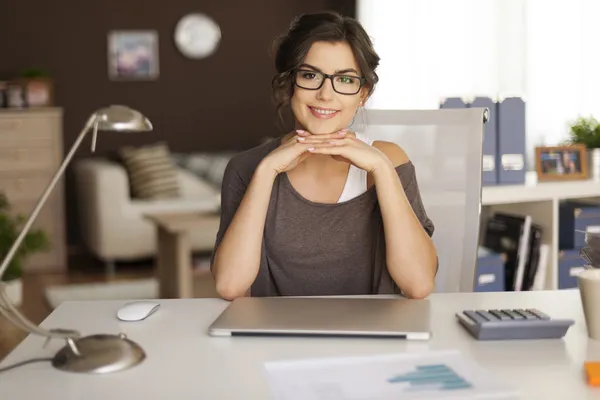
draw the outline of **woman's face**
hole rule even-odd
[[[347,127],[351,122],[360,104],[366,97],[367,90],[363,87],[357,94],[359,82],[357,78],[362,76],[357,64],[350,46],[345,42],[336,43],[316,42],[311,47],[306,56],[303,64],[298,68],[302,71],[296,73],[296,83],[290,103],[299,128],[304,129],[313,134],[327,134],[336,132]],[[320,73],[341,75],[333,77],[336,92],[331,80],[318,74]],[[319,89],[315,90],[307,89],[317,87],[323,83]]]

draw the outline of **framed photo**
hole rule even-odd
[[[122,30],[110,32],[108,36],[108,61],[109,77],[114,80],[154,80],[158,78],[159,72],[158,35],[157,31],[144,31]]]
[[[589,175],[587,161],[587,149],[584,145],[574,144],[575,145],[550,147],[536,147],[536,170],[539,181],[576,180],[587,179]]]

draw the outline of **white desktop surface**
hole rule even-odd
[[[88,400],[151,399],[272,399],[263,368],[264,361],[317,357],[380,354],[398,352],[417,352],[441,349],[457,349],[478,362],[511,385],[521,390],[523,399],[600,399],[600,389],[586,386],[582,364],[587,360],[600,360],[600,342],[588,339],[578,290],[563,290],[550,292],[435,294],[430,296],[433,339],[426,342],[413,342],[391,339],[277,338],[209,337],[206,332],[209,325],[228,305],[226,301],[214,299],[161,300],[162,308],[147,320],[140,322],[119,322],[114,316],[122,301],[69,302],[58,307],[41,325],[47,328],[60,327],[79,329],[83,334],[124,332],[145,349],[148,358],[141,365],[124,372],[107,375],[82,375],[54,370],[49,362],[29,364],[0,374],[0,399]],[[474,340],[456,320],[455,313],[465,309],[495,309],[500,308],[537,308],[554,317],[573,318],[576,322],[563,339],[549,340],[484,342]],[[34,357],[51,356],[64,344],[55,339],[43,350],[43,338],[30,335],[1,363],[0,367]]]

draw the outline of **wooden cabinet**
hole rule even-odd
[[[63,159],[63,144],[62,109],[58,108],[21,109],[0,109],[0,190],[6,195],[14,213],[28,217]],[[51,242],[51,250],[32,255],[24,265],[25,271],[49,271],[66,269],[66,242],[64,200],[64,178],[63,176],[42,209],[33,227],[43,229],[47,234]]]

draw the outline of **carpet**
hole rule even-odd
[[[158,279],[153,278],[124,281],[73,284],[54,286],[48,287],[45,291],[45,296],[48,303],[53,309],[59,306],[62,302],[69,301],[110,300],[144,299],[157,298],[159,291]]]

